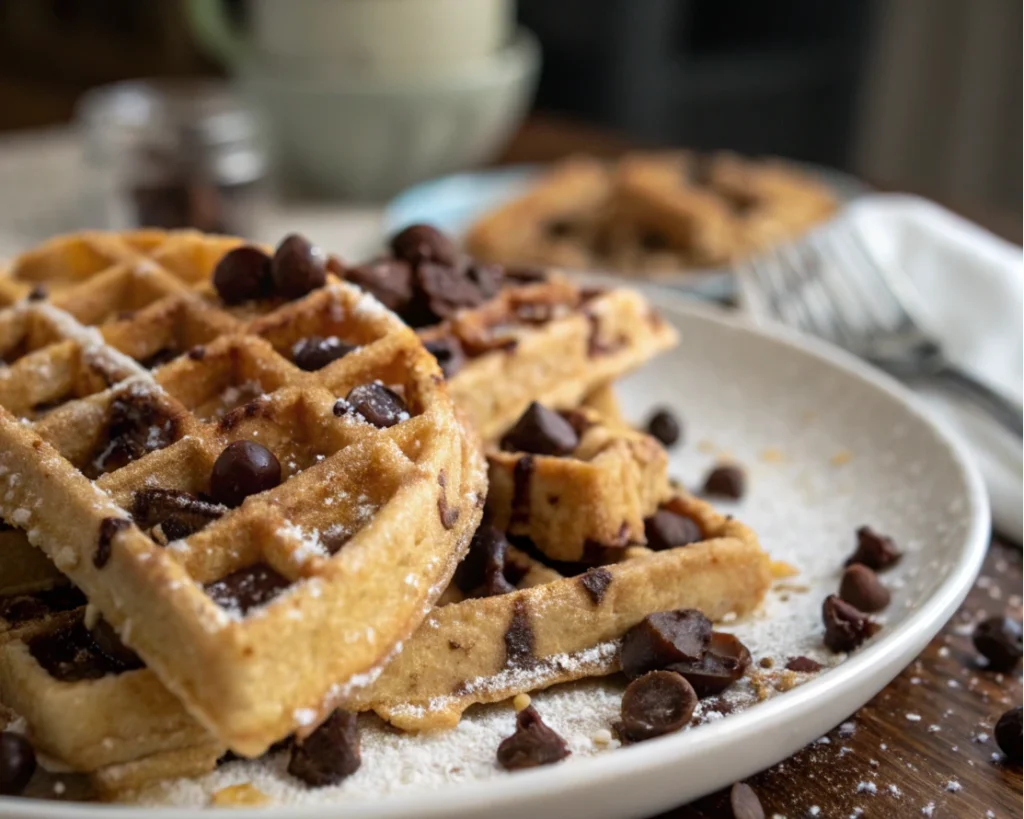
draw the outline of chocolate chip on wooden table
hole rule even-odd
[[[300,235],[290,234],[278,245],[271,263],[271,274],[276,294],[288,299],[297,299],[326,283],[326,256],[322,250]]]
[[[622,670],[631,680],[651,670],[663,669],[672,664],[683,661],[699,661],[710,643],[713,625],[701,612],[692,609],[649,614],[639,623],[628,630],[624,636],[620,653]]]
[[[292,349],[292,359],[296,366],[305,371],[310,372],[318,370],[339,359],[356,349],[355,345],[348,344],[333,336],[326,337],[310,336],[295,343]]]
[[[697,522],[686,516],[664,508],[658,510],[654,515],[644,520],[644,529],[648,548],[657,551],[690,544],[701,541],[704,537],[700,526]]]
[[[567,455],[574,451],[579,443],[579,437],[570,423],[562,415],[547,408],[537,402],[532,402],[515,424],[501,440],[501,448],[507,451],[518,451],[541,455],[562,456]]]
[[[789,658],[785,666],[787,670],[804,673],[813,673],[821,670],[822,665],[811,658],[802,655]]]
[[[393,311],[401,313],[413,296],[412,268],[408,263],[399,259],[382,258],[345,270],[345,280],[375,296],[384,306]]]
[[[205,590],[211,599],[223,608],[237,612],[243,616],[253,609],[269,602],[290,585],[289,581],[266,563],[257,563],[234,571],[218,580],[206,585]]]
[[[1020,622],[1004,616],[993,616],[977,624],[972,635],[972,640],[976,650],[988,660],[988,668],[993,671],[1006,672],[1013,670],[1021,660],[1022,652],[1022,627]]]
[[[409,418],[408,408],[404,400],[397,393],[381,384],[374,382],[367,384],[359,385],[351,389],[346,398],[337,402],[333,410],[335,415],[340,416],[350,412],[355,412],[367,422],[378,428],[389,428]]]
[[[730,807],[732,811],[733,819],[765,819],[764,810],[756,794],[750,786],[741,782],[734,784],[730,790],[729,799]]]
[[[270,450],[258,443],[250,441],[237,441],[230,444],[223,450],[214,463],[210,483],[211,495],[215,501],[231,508],[237,507],[248,497],[279,486],[281,479],[281,469],[279,461]]]
[[[868,526],[861,526],[856,530],[857,546],[850,558],[846,561],[846,565],[851,565],[857,563],[863,564],[876,571],[882,570],[896,563],[902,556],[891,537],[878,533]]]
[[[338,709],[310,735],[292,746],[287,772],[314,787],[322,787],[339,783],[358,770],[361,764],[360,741],[356,714]]]
[[[751,655],[745,645],[734,635],[728,633],[714,631],[702,656],[697,659],[687,659],[667,665],[667,669],[680,674],[689,682],[699,697],[703,698],[720,693],[737,681],[745,674],[751,663]]]
[[[214,287],[224,304],[232,305],[269,296],[273,287],[273,281],[271,277],[271,258],[259,248],[248,246],[243,246],[231,250],[222,257],[214,269],[212,280]]]
[[[647,422],[647,432],[667,447],[677,443],[683,434],[680,423],[676,416],[667,408],[663,408],[656,411]]]
[[[23,735],[3,730],[0,734],[0,795],[9,796],[20,795],[26,788],[36,768],[36,759],[33,747]]]
[[[840,583],[839,594],[840,598],[863,612],[876,612],[886,607],[890,601],[891,596],[888,590],[881,582],[874,571],[864,564],[854,563],[847,567],[844,572]]]
[[[424,347],[437,361],[445,378],[449,379],[462,369],[465,363],[465,356],[461,345],[457,338],[449,336],[424,342]]]
[[[428,224],[415,224],[405,228],[393,236],[389,244],[392,252],[395,256],[414,265],[424,262],[433,262],[450,266],[455,265],[458,260],[458,255],[454,243],[438,229]]]
[[[856,648],[879,630],[880,626],[869,618],[865,613],[834,595],[829,595],[824,601],[822,611],[825,628],[824,643],[831,650],[837,652],[849,652]]]
[[[702,490],[703,494],[737,500],[743,497],[745,490],[745,474],[741,468],[732,464],[722,464],[713,468],[705,479]]]
[[[1022,758],[1022,708],[1018,706],[1007,711],[1000,717],[995,726],[994,733],[998,746],[1009,761],[1020,765]]]
[[[569,756],[570,752],[567,745],[560,735],[544,723],[539,714],[533,706],[529,706],[517,713],[515,732],[501,742],[497,750],[497,762],[503,768],[510,771],[525,769],[552,764]]]
[[[688,724],[698,702],[698,697],[690,683],[677,673],[670,671],[651,671],[630,682],[622,698],[620,732],[629,742],[638,742],[680,730]]]

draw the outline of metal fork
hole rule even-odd
[[[831,341],[904,381],[927,380],[945,387],[979,407],[1015,435],[1022,437],[1022,407],[951,364],[934,336],[914,316],[924,315],[915,289],[902,272],[884,268],[867,248],[853,226],[837,220],[795,244],[781,245],[743,264],[738,271],[745,306],[757,317],[765,316],[802,331]]]

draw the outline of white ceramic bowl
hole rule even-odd
[[[483,66],[470,64],[465,73],[440,79],[400,83],[365,83],[343,77],[298,80],[268,73],[251,64],[239,73],[244,90],[266,117],[280,170],[287,181],[311,192],[355,199],[380,199],[420,180],[470,167],[492,158],[519,122],[533,95],[540,60],[539,49],[533,34],[521,29],[513,41]]]

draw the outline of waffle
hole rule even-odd
[[[189,712],[223,744],[244,755],[256,755],[289,732],[310,732],[356,684],[364,684],[417,625],[444,588],[478,523],[486,484],[477,445],[458,422],[436,363],[409,329],[368,295],[334,278],[293,302],[273,297],[224,306],[210,283],[213,267],[240,239],[145,231],[126,234],[86,234],[56,239],[15,261],[4,284],[7,300],[27,296],[0,314],[0,352],[8,363],[0,380],[0,515],[18,527],[73,581]],[[280,461],[281,483],[230,510],[210,501],[211,471],[228,443],[260,441]],[[313,334],[340,337],[357,349],[313,373],[301,370],[291,361],[297,343]],[[354,387],[387,384],[409,410],[378,426],[365,420],[372,407]]]

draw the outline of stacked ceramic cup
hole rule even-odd
[[[246,23],[239,29],[229,20],[222,0],[189,0],[190,19],[203,45],[225,62],[267,120],[280,170],[287,181],[308,191],[361,199],[379,199],[412,183],[482,163],[498,152],[526,111],[534,89],[540,56],[533,35],[515,27],[512,0],[246,0]]]

